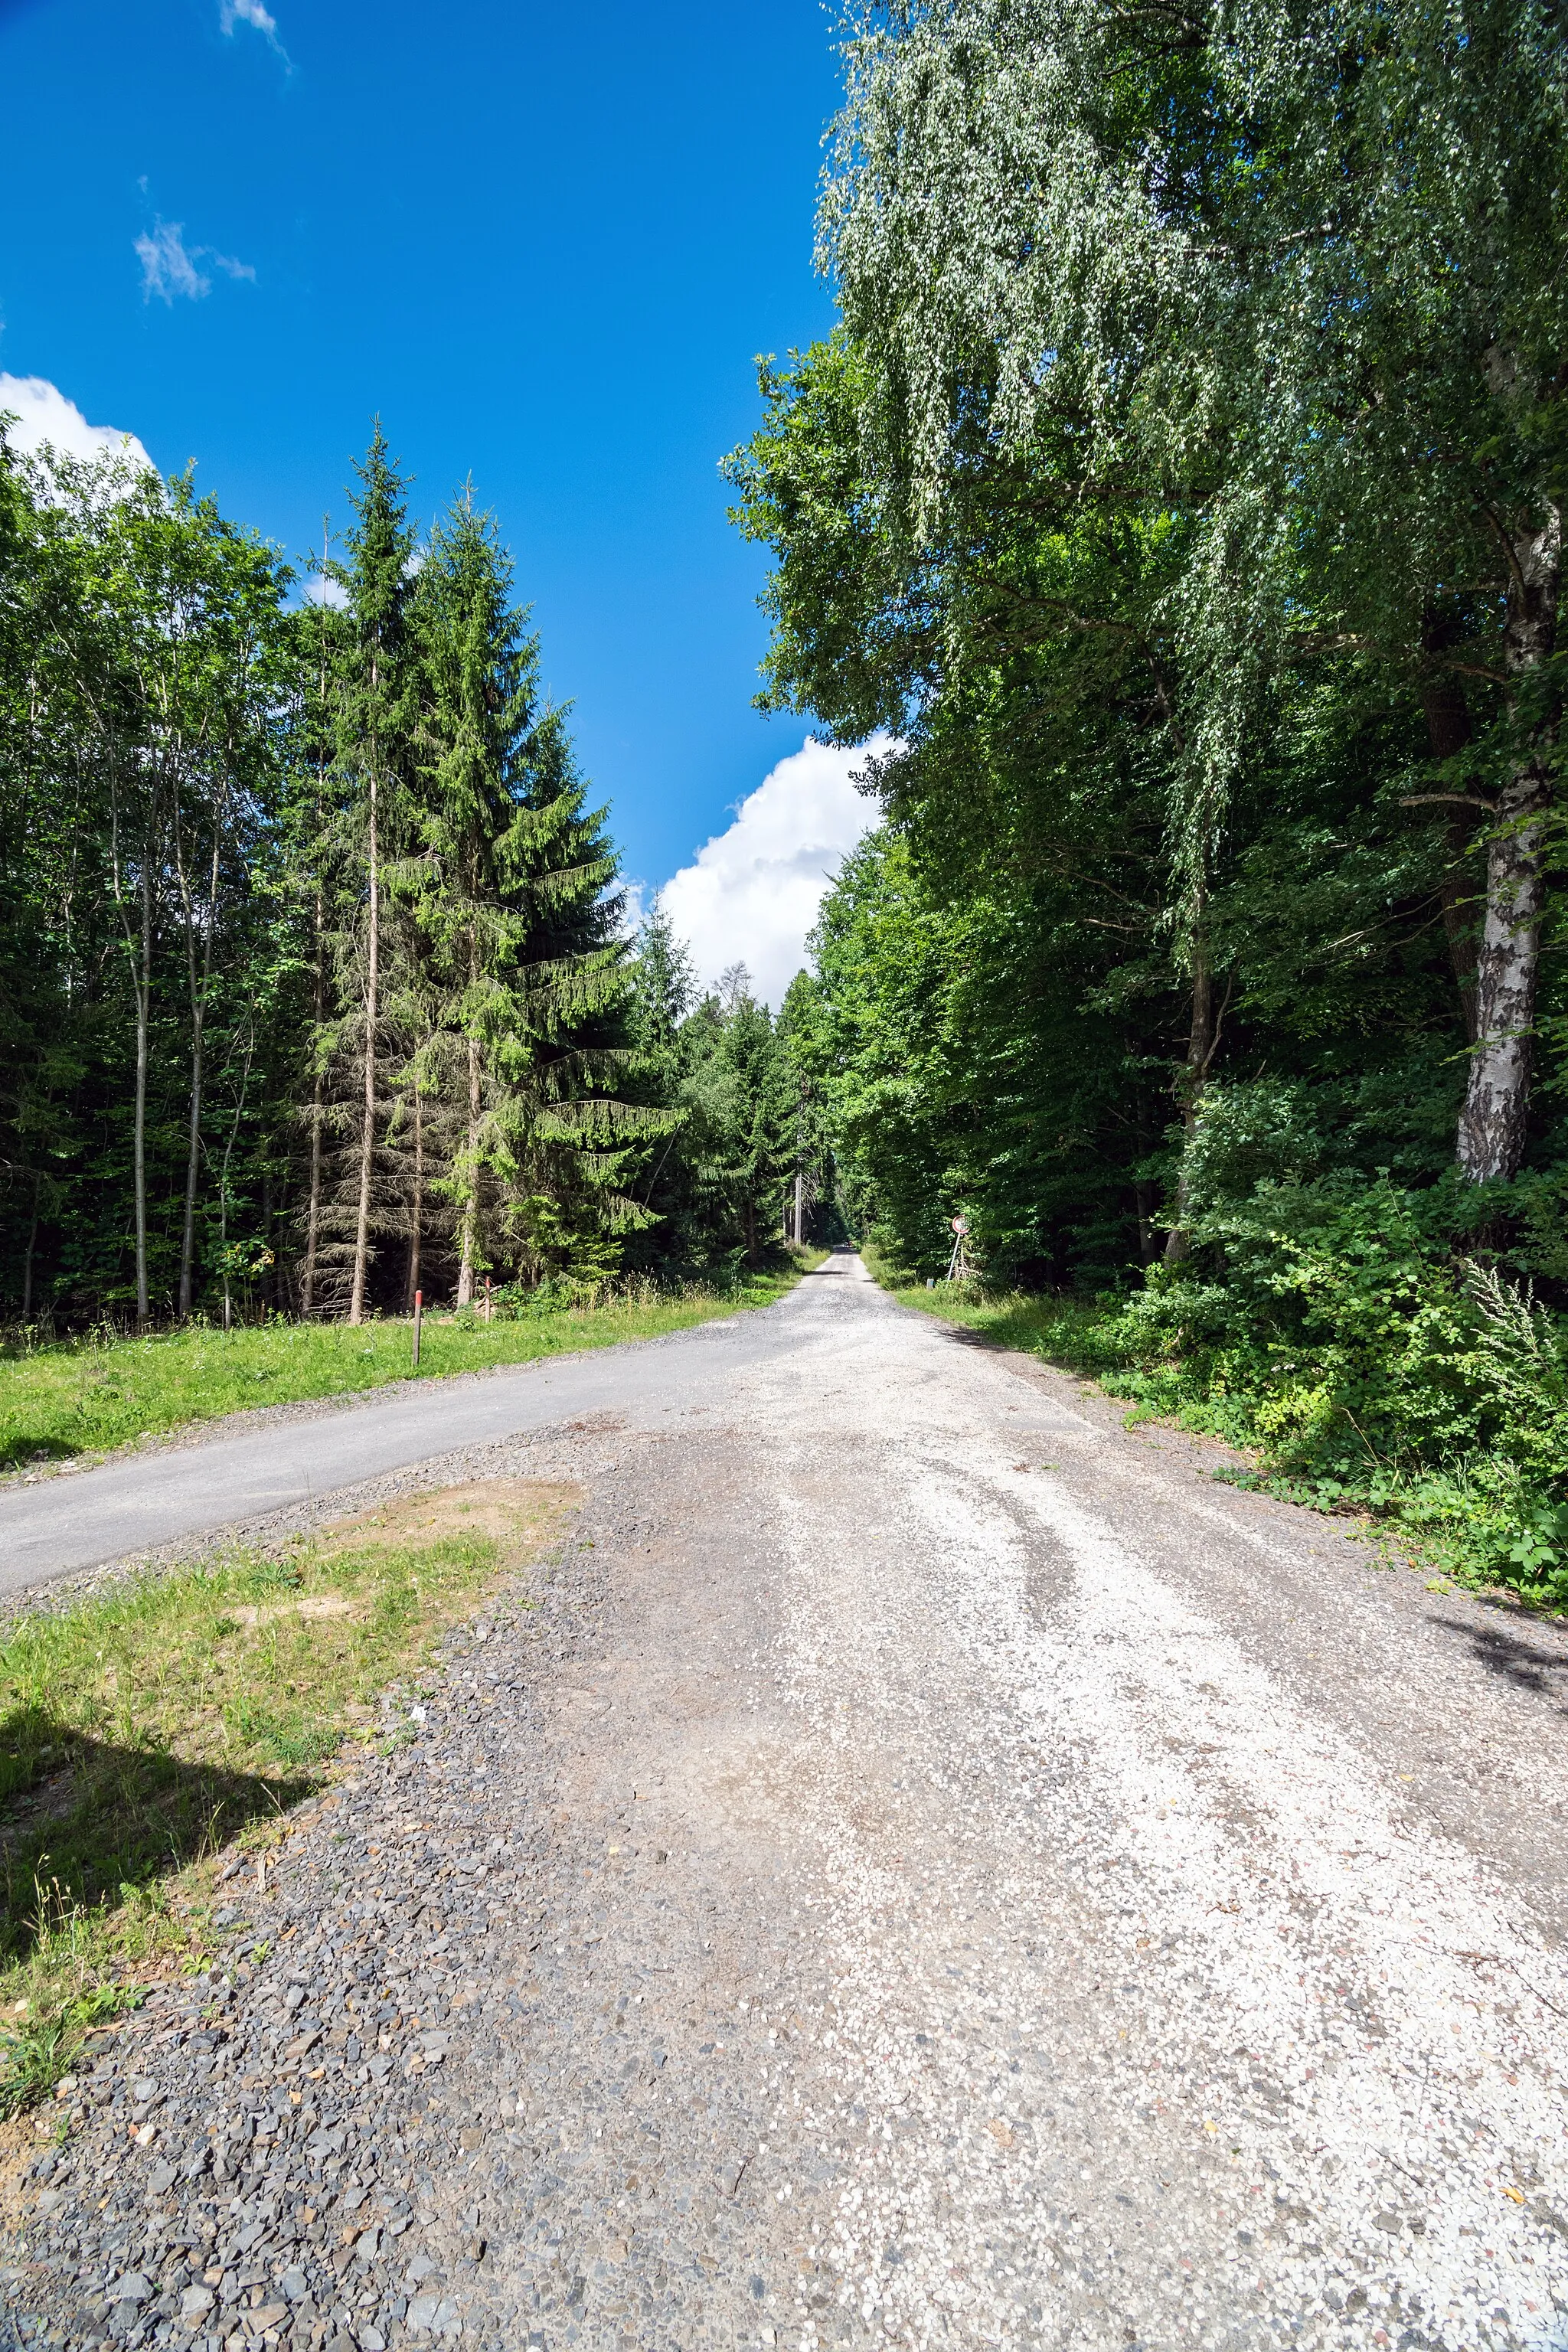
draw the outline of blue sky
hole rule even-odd
[[[686,863],[807,731],[750,709],[765,627],[754,602],[763,566],[727,526],[716,462],[756,421],[753,354],[804,342],[831,325],[832,304],[810,258],[821,136],[837,98],[832,22],[816,0],[674,6],[396,0],[374,9],[327,0],[1,0],[0,371],[51,381],[93,422],[132,430],[166,471],[192,457],[226,509],[300,553],[320,542],[322,509],[342,521],[350,463],[379,410],[426,514],[472,473],[477,494],[497,512],[542,632],[551,688],[573,700],[583,761],[612,809],[628,874],[657,885]]]

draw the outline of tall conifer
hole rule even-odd
[[[378,419],[365,459],[356,467],[363,488],[353,499],[356,524],[347,536],[348,562],[337,575],[347,591],[353,626],[339,699],[338,748],[340,763],[352,779],[363,825],[364,894],[359,924],[360,1039],[362,1100],[356,1157],[349,1321],[362,1322],[366,1301],[378,1120],[378,1053],[382,1015],[383,862],[395,848],[416,712],[416,676],[406,619],[415,539],[407,520],[404,481],[392,462]]]

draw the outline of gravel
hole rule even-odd
[[[15,2341],[298,2347],[862,2346],[1552,2347],[1568,2298],[1568,2160],[1563,2141],[1564,1643],[1557,1633],[1385,1572],[1318,1518],[1209,1484],[1213,1451],[1162,1433],[1138,1436],[1062,1377],[1008,1362],[889,1304],[841,1259],[763,1318],[773,1338],[718,1387],[694,1373],[614,1414],[403,1472],[346,1499],[487,1474],[583,1478],[590,1498],[563,1550],[448,1639],[425,1698],[387,1703],[386,1744],[297,1824],[264,1891],[247,1870],[229,1883],[223,1966],[174,1985],[94,2043],[64,2102],[71,2137],[30,2160],[25,2228],[3,2273]]]

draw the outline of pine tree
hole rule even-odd
[[[763,1232],[781,1213],[787,1182],[794,1183],[796,1089],[767,1008],[756,999],[747,968],[738,963],[721,976],[718,993],[705,998],[682,1034],[689,1062],[681,1097],[690,1115],[689,1152],[717,1233],[738,1243],[749,1265],[759,1262]]]

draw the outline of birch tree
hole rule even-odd
[[[1562,270],[1566,72],[1554,21],[1529,0],[1486,0],[1459,16],[1418,8],[1286,11],[1276,0],[1130,14],[1096,0],[942,0],[865,12],[847,44],[848,95],[823,217],[823,245],[868,383],[870,432],[909,475],[916,531],[929,538],[981,470],[1068,447],[1081,502],[1182,517],[1190,543],[1168,606],[1177,687],[1170,813],[1172,852],[1184,884],[1179,951],[1192,959],[1205,878],[1270,681],[1284,665],[1352,646],[1403,673],[1473,677],[1500,701],[1490,736],[1489,861],[1475,991],[1476,1041],[1458,1149],[1460,1168],[1477,1181],[1513,1175],[1524,1143],[1545,830],[1555,758],[1554,657],[1567,293]],[[1423,650],[1423,615],[1461,584],[1469,608],[1460,644]]]

